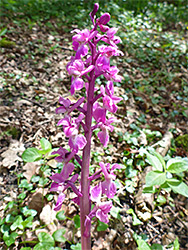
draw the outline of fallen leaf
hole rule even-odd
[[[29,183],[31,179],[31,178],[36,172],[37,168],[40,166],[38,162],[30,162],[26,163],[23,167],[23,171],[24,169],[25,171],[23,174],[23,175],[28,181]]]

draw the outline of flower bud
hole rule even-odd
[[[99,23],[104,25],[108,23],[110,20],[110,14],[109,13],[104,13],[101,17],[100,16]]]
[[[93,19],[96,14],[99,8],[99,4],[97,3],[95,3],[94,6],[93,10],[90,14],[90,15]]]

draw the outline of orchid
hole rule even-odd
[[[109,65],[111,57],[124,55],[118,48],[117,45],[121,40],[116,34],[118,29],[107,25],[110,20],[110,13],[105,13],[97,19],[96,14],[99,8],[99,4],[95,3],[93,9],[89,15],[94,27],[90,30],[86,28],[82,30],[76,29],[73,30],[72,45],[76,55],[72,57],[66,67],[67,71],[71,78],[70,94],[74,95],[76,91],[82,90],[83,96],[73,104],[68,98],[60,97],[59,100],[60,105],[56,110],[56,114],[64,114],[64,116],[56,125],[62,126],[64,134],[68,139],[69,150],[62,147],[53,152],[55,159],[59,162],[63,162],[64,166],[61,173],[55,173],[51,178],[53,181],[50,191],[55,191],[59,193],[58,199],[55,208],[56,211],[61,209],[61,205],[66,197],[64,191],[70,187],[77,196],[72,200],[80,207],[81,235],[82,250],[91,250],[91,244],[90,231],[92,218],[95,217],[105,223],[109,223],[108,215],[112,207],[112,199],[117,191],[114,171],[121,168],[121,165],[107,163],[99,162],[100,169],[90,176],[91,141],[92,133],[97,129],[99,129],[97,136],[102,145],[106,148],[110,140],[110,134],[114,129],[113,123],[117,122],[116,117],[110,116],[110,113],[116,113],[118,108],[117,103],[123,99],[114,95],[114,87],[113,82],[120,82],[122,78],[119,73],[118,67]],[[78,174],[71,176],[74,170],[74,160],[76,160],[80,166],[81,170],[81,175],[80,180]],[[103,74],[106,84],[99,87],[95,86],[95,80]],[[104,178],[103,181],[99,181],[98,184],[92,187],[94,180]],[[76,183],[78,179],[81,186],[77,188]],[[78,118],[75,117],[79,111]],[[82,150],[82,157],[79,156],[81,152]]]
[[[76,187],[74,183],[77,179],[78,178],[78,174],[76,174],[69,180],[68,181],[69,175],[73,172],[74,168],[74,166],[72,163],[68,163],[64,165],[63,169],[60,174],[57,173],[50,177],[54,182],[53,182],[51,186],[50,191],[55,191],[59,192],[59,196],[58,197],[57,202],[54,209],[56,211],[60,210],[62,204],[65,198],[65,194],[63,192],[69,187],[71,187],[74,192],[75,192],[77,196],[82,196],[82,195]]]

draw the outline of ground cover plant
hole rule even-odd
[[[186,249],[187,211],[187,123],[187,25],[185,15],[185,5],[183,1],[172,3],[139,3],[133,7],[127,7],[114,1],[101,2],[98,18],[108,11],[111,15],[110,27],[120,28],[116,33],[121,37],[122,43],[118,48],[123,51],[124,56],[112,58],[112,65],[117,65],[123,78],[122,82],[114,82],[114,95],[123,98],[118,104],[119,108],[114,115],[118,121],[110,135],[108,147],[101,147],[98,137],[99,128],[96,128],[92,142],[92,148],[90,172],[94,174],[99,168],[99,163],[104,161],[122,166],[115,171],[117,192],[113,199],[108,224],[102,222],[96,218],[92,220],[91,235],[92,249]],[[65,191],[66,197],[60,211],[55,213],[53,209],[57,200],[56,194],[49,191],[52,181],[50,177],[55,173],[60,173],[63,167],[62,162],[57,162],[54,158],[58,156],[50,153],[58,150],[59,146],[66,147],[68,140],[63,136],[62,129],[56,126],[61,115],[55,115],[55,109],[59,107],[59,95],[76,104],[86,91],[76,92],[74,97],[68,94],[71,87],[71,80],[65,69],[73,54],[70,31],[74,29],[92,28],[86,16],[93,7],[93,3],[66,1],[67,7],[60,13],[51,6],[51,10],[41,1],[30,1],[27,9],[19,0],[10,5],[8,1],[4,1],[3,21],[1,25],[1,78],[1,93],[2,97],[1,108],[2,117],[0,121],[1,131],[1,189],[1,249],[80,249],[81,244],[79,208],[71,200],[75,198],[69,188]],[[74,175],[78,175],[80,171],[79,163],[74,159]],[[96,84],[99,89],[104,84],[105,78],[98,78]],[[24,156],[23,151],[31,147],[35,153]],[[74,21],[68,14],[70,9],[75,17]],[[93,186],[97,186],[99,179],[93,180]],[[75,13],[75,4],[81,12]],[[79,182],[75,185],[79,189]]]

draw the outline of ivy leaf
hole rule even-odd
[[[16,232],[12,232],[9,236],[9,233],[7,232],[5,232],[3,236],[3,239],[5,243],[8,247],[14,243],[15,243],[15,240],[18,235]]]
[[[52,234],[54,235],[52,235],[55,241],[60,242],[64,242],[62,243],[66,242],[66,238],[63,236],[66,232],[67,231],[63,228],[57,230]]]
[[[34,250],[54,250],[54,246],[52,245],[50,244],[52,243],[39,242],[41,243],[39,243],[36,245],[35,246],[33,249]]]
[[[23,220],[21,215],[17,215],[19,216],[16,216],[16,218],[15,222],[11,225],[10,229],[13,231],[14,231],[18,228],[22,230],[24,229],[23,225],[22,224]]]
[[[150,171],[146,176],[146,185],[147,187],[157,185],[163,185],[161,184],[165,183],[166,179],[166,173],[159,171]]]
[[[22,155],[22,159],[26,162],[32,162],[40,160],[42,158],[42,154],[37,148],[31,147],[33,148],[29,148],[24,151]]]
[[[188,162],[184,161],[181,159],[177,158],[173,158],[173,159],[168,160],[167,165],[167,171],[171,173],[178,173],[188,170]]]
[[[61,220],[65,220],[66,218],[65,214],[64,216],[64,211],[61,211],[56,214],[56,218],[61,221]]]
[[[186,197],[188,197],[188,186],[183,182],[176,179],[167,179],[167,183],[170,188],[176,193],[178,193]]]
[[[38,238],[40,242],[42,242],[50,244],[53,246],[55,245],[54,238],[52,236],[45,232],[42,232],[38,234]]]

